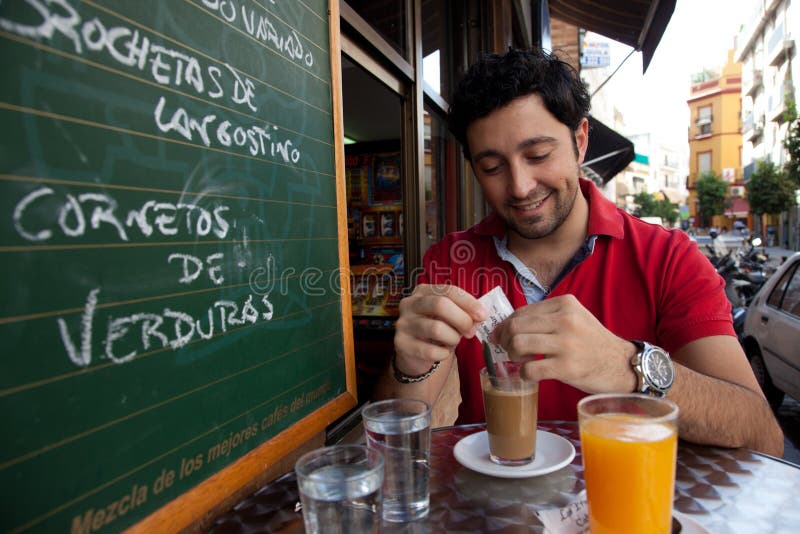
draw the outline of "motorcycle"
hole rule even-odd
[[[747,308],[755,295],[769,277],[767,264],[768,256],[757,248],[761,245],[761,239],[757,237],[749,237],[742,248],[734,253],[730,250],[716,260],[715,268],[725,281],[726,285],[725,289],[726,295],[734,308],[740,307]]]
[[[711,263],[716,267],[719,263],[724,257],[724,255],[720,253],[720,249],[716,241],[720,233],[715,229],[711,228],[708,233],[710,240],[705,246],[706,250],[706,255]]]

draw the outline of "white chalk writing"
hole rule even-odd
[[[121,241],[129,241],[129,230],[136,228],[145,238],[155,234],[161,236],[175,236],[182,232],[190,236],[214,236],[223,240],[228,234],[230,226],[224,215],[230,208],[225,205],[219,205],[210,210],[194,204],[146,201],[141,208],[128,211],[126,215],[118,213],[118,204],[114,198],[104,193],[85,193],[76,196],[68,193],[62,196],[49,187],[42,186],[25,195],[16,205],[13,214],[13,222],[18,235],[29,241],[40,242],[50,240],[56,230],[66,237],[77,238],[85,235],[89,229],[94,230],[111,226]],[[50,212],[57,214],[56,220],[49,223],[40,214]]]
[[[252,156],[272,157],[286,163],[297,163],[302,155],[290,139],[276,140],[272,137],[277,127],[252,125],[247,127],[239,125],[235,126],[228,120],[218,121],[216,115],[208,115],[198,118],[190,116],[189,112],[183,107],[177,107],[172,113],[165,111],[166,99],[162,95],[157,103],[154,113],[156,125],[162,132],[167,133],[173,131],[189,141],[194,141],[196,134],[205,146],[211,146],[213,141],[226,148],[233,146],[247,149]]]
[[[66,323],[62,318],[58,318],[57,322],[60,334],[69,358],[75,364],[82,367],[87,366],[91,361],[91,346],[93,318],[97,303],[97,297],[101,289],[97,288],[90,291],[87,297],[81,322],[81,341],[80,352],[78,352],[69,334]]]
[[[19,16],[24,22],[0,16],[0,28],[29,38],[53,40],[58,36],[66,37],[76,54],[106,54],[119,64],[149,74],[150,78],[160,85],[187,89],[198,95],[217,100],[227,97],[232,103],[254,113],[258,111],[255,82],[227,63],[223,62],[224,69],[214,65],[203,66],[197,58],[185,52],[156,43],[138,30],[122,26],[107,27],[97,16],[84,21],[79,12],[66,0],[54,0],[44,3],[38,0],[25,0],[30,9]],[[162,133],[175,133],[189,141],[199,141],[208,148],[215,142],[220,147],[246,149],[250,155],[274,158],[285,163],[297,163],[302,155],[291,140],[275,138],[278,127],[264,122],[260,124],[238,125],[209,113],[195,118],[184,107],[176,107],[172,112],[165,112],[166,100],[162,96],[155,105],[154,116],[156,125]],[[307,57],[306,62],[314,62],[310,54],[304,54],[302,44],[296,34],[279,38],[272,28],[266,40],[273,42],[291,57]],[[227,14],[226,2],[208,2],[208,7]],[[235,17],[236,11],[231,8],[230,12]]]
[[[217,330],[224,334],[229,328],[269,321],[273,318],[273,306],[267,294],[258,300],[249,294],[241,305],[233,300],[217,300],[206,309],[206,317],[197,319],[185,312],[165,307],[159,313],[146,312],[117,317],[109,315],[101,322],[106,324],[106,335],[102,343],[103,350],[100,357],[118,364],[128,363],[144,352],[158,348],[180,349],[197,337],[209,340]],[[80,351],[75,346],[66,321],[62,317],[56,318],[62,341],[71,362],[80,367],[88,367],[93,362],[93,331],[100,287],[89,291],[81,318],[80,335]],[[203,318],[207,324],[203,326]]]
[[[203,271],[204,262],[199,258],[192,255],[181,253],[173,253],[168,256],[167,262],[171,263],[175,260],[181,260],[183,276],[177,281],[182,284],[189,284],[197,279]],[[206,271],[212,282],[216,285],[221,285],[224,281],[224,277],[220,273],[223,266],[221,263],[224,256],[223,253],[215,253],[206,257],[205,262],[208,266]]]
[[[85,21],[68,0],[51,0],[44,2],[37,0],[26,0],[29,10],[18,9],[20,20],[12,20],[0,15],[0,28],[29,38],[52,40],[58,35],[66,38],[71,44],[76,54],[83,55],[87,53],[106,53],[117,63],[149,74],[152,80],[162,85],[181,87],[186,86],[198,94],[217,99],[230,92],[232,102],[245,106],[253,111],[257,109],[254,102],[253,82],[226,63],[224,65],[232,77],[223,76],[223,71],[217,66],[202,67],[198,59],[186,53],[153,42],[138,30],[122,26],[107,27],[97,16]]]
[[[240,16],[246,32],[251,36],[266,44],[270,45],[289,58],[302,63],[309,67],[314,65],[314,57],[312,51],[304,48],[299,35],[291,28],[288,33],[280,34],[270,19],[266,14],[255,12],[242,3],[239,7],[234,0],[203,0],[203,4],[208,8],[219,13],[222,18],[230,23],[237,23]]]

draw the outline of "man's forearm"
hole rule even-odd
[[[676,375],[675,384],[667,397],[678,403],[680,408],[679,423],[679,434],[682,439],[696,443],[735,448],[742,447],[755,450],[780,458],[783,453],[783,434],[768,404],[763,396],[743,386],[707,376],[676,363],[675,368]]]

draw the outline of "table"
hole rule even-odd
[[[382,532],[543,532],[544,528],[535,514],[537,510],[559,508],[573,502],[577,494],[584,489],[581,451],[577,424],[573,422],[540,423],[540,429],[565,437],[575,446],[576,456],[568,466],[544,476],[527,479],[502,479],[479,474],[462,466],[455,460],[452,451],[456,443],[465,436],[485,429],[483,424],[440,428],[433,431],[431,438],[431,511],[426,519],[417,523],[397,526],[385,523]],[[715,534],[770,533],[800,533],[800,466],[744,449],[724,449],[679,442],[676,478],[675,509],[690,516]],[[214,534],[240,534],[260,532],[303,533],[302,513],[295,508],[299,500],[294,473],[287,473],[254,493],[218,519],[210,530]]]

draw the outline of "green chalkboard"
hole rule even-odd
[[[128,528],[253,451],[305,424],[321,430],[354,403],[348,292],[343,290],[343,220],[338,73],[338,16],[332,23],[327,0],[61,0],[45,2],[11,0],[0,3],[0,333],[3,349],[0,361],[0,485],[3,489],[0,531],[87,533]]]

